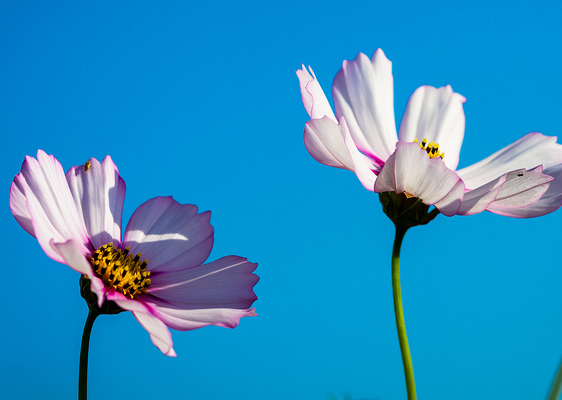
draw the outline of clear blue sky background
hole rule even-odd
[[[79,293],[77,272],[46,257],[35,240],[19,227],[8,208],[8,187],[26,155],[35,155],[38,148],[56,156],[65,168],[111,154],[127,184],[124,221],[145,199],[164,194],[211,211],[216,241],[211,259],[235,253],[258,263],[257,318],[245,318],[235,330],[211,327],[189,332],[173,332],[177,359],[166,358],[152,345],[146,332],[129,313],[98,318],[91,337],[89,398],[288,400],[341,398],[390,400],[406,398],[393,312],[389,265],[394,226],[383,214],[377,197],[364,189],[352,172],[322,166],[309,156],[301,139],[307,115],[302,106],[295,69],[310,63],[327,93],[342,61],[381,47],[394,65],[396,119],[400,120],[410,94],[421,85],[449,85],[466,97],[466,133],[459,167],[470,165],[531,131],[562,136],[562,2],[440,2],[336,1],[160,2],[136,1],[58,2],[3,1],[0,5],[0,124],[3,146],[0,182],[5,194],[0,218],[3,253],[0,346],[0,398],[76,399],[79,346],[87,308]],[[411,230],[405,238],[402,269],[404,307],[420,399],[544,399],[562,355],[561,242],[562,211],[538,219],[517,220],[485,213],[469,217],[439,217],[431,224]]]

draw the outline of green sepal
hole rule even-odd
[[[87,277],[82,275],[79,280],[80,290],[81,295],[85,300],[91,312],[99,314],[117,314],[126,311],[121,308],[114,302],[106,299],[100,308],[97,303],[97,295],[91,291],[90,286],[90,279]]]
[[[405,194],[398,194],[394,192],[379,193],[379,199],[382,205],[384,213],[392,220],[396,227],[406,230],[412,227],[420,225],[425,225],[435,218],[440,212],[435,208],[429,211],[430,206],[424,204],[420,199],[413,197],[408,198]]]

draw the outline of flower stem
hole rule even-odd
[[[405,377],[408,400],[416,400],[416,396],[414,376],[413,368],[410,351],[407,338],[402,302],[400,279],[400,250],[403,239],[408,228],[396,224],[396,231],[391,263],[392,269],[392,279],[394,306],[397,331],[401,352]]]
[[[561,364],[557,374],[555,378],[549,395],[547,400],[557,400],[559,399],[562,392],[562,361]]]
[[[94,322],[98,315],[100,314],[90,308],[89,312],[84,328],[82,339],[80,355],[79,374],[79,387],[78,400],[87,400],[87,378],[88,362],[88,358],[90,335]]]

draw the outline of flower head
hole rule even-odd
[[[101,307],[105,301],[113,302],[122,310],[131,311],[140,324],[149,332],[153,343],[166,355],[175,356],[171,335],[168,327],[179,330],[190,330],[209,325],[215,325],[232,328],[238,325],[240,317],[257,315],[250,307],[257,298],[252,287],[260,280],[253,272],[257,265],[237,256],[228,256],[203,265],[212,250],[214,230],[210,223],[210,212],[199,213],[196,205],[180,204],[171,197],[156,197],[145,202],[134,211],[121,239],[122,212],[125,193],[125,184],[111,158],[107,156],[102,163],[92,158],[84,165],[73,167],[65,174],[57,159],[39,150],[36,158],[27,156],[10,189],[10,207],[15,218],[26,231],[36,238],[44,251],[51,259],[69,266],[88,279],[90,289],[97,297],[97,306]]]
[[[305,146],[314,159],[326,165],[354,171],[365,188],[376,193],[391,192],[417,198],[427,205],[433,205],[444,215],[472,215],[486,210],[503,215],[522,218],[540,216],[556,210],[562,205],[562,146],[556,143],[556,138],[533,132],[477,163],[457,171],[465,124],[463,104],[466,100],[449,86],[438,88],[423,86],[417,89],[410,98],[398,132],[394,121],[392,63],[388,60],[381,49],[377,49],[371,59],[361,53],[352,61],[345,60],[333,83],[334,113],[312,70],[297,70],[303,103],[311,119],[306,124],[304,135]]]

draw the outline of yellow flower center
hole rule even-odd
[[[445,153],[439,153],[439,144],[432,141],[432,142],[427,143],[427,139],[425,137],[420,144],[417,139],[414,139],[414,142],[419,144],[420,148],[424,150],[426,150],[427,153],[430,158],[435,158],[439,157],[443,159],[445,155]]]
[[[146,292],[151,283],[149,277],[151,272],[146,270],[148,262],[148,260],[140,261],[141,253],[139,253],[135,256],[129,253],[130,247],[125,248],[124,250],[118,249],[111,242],[102,246],[96,250],[91,258],[91,262],[95,273],[105,284],[131,299],[138,295]]]

